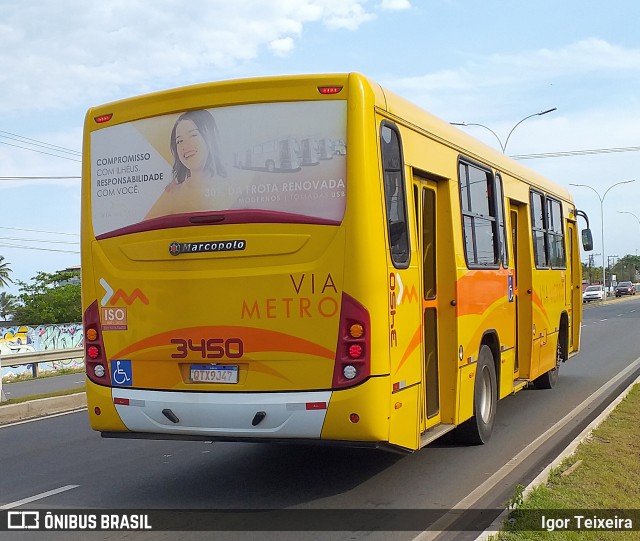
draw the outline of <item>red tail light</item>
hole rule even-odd
[[[97,301],[89,306],[85,312],[83,320],[85,353],[85,364],[87,377],[92,381],[101,385],[110,386],[110,380],[109,371],[101,331],[98,306]]]
[[[337,94],[341,92],[343,88],[342,86],[322,86],[317,88],[320,94],[329,95],[333,94]]]
[[[113,115],[111,112],[110,114],[106,114],[94,117],[94,121],[97,123],[102,123],[110,121]]]
[[[347,294],[343,293],[342,298],[339,332],[332,385],[334,389],[350,387],[360,383],[369,377],[370,373],[370,316],[365,307]]]

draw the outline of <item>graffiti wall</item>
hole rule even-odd
[[[7,358],[14,354],[81,347],[83,343],[82,323],[33,326],[12,326],[0,327],[0,355],[3,359],[3,366],[7,364]],[[39,367],[40,371],[54,371],[64,368],[83,368],[83,363],[81,359],[58,361],[47,363],[40,363]],[[2,367],[1,374],[3,380],[11,379],[25,371],[31,372],[31,366]]]

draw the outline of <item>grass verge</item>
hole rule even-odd
[[[605,510],[634,510],[637,518],[640,507],[640,426],[637,419],[640,408],[640,384],[634,386],[606,420],[577,448],[576,452],[551,473],[546,484],[536,488],[523,500],[519,497],[522,487],[516,490],[513,502],[517,514],[522,510],[522,516],[536,517],[536,523],[531,526],[540,529],[541,523],[538,517],[546,512],[547,517],[553,514],[553,510],[571,510],[566,513],[558,512],[558,516],[574,517],[573,510],[587,517],[597,516],[601,518],[618,514],[613,511],[608,514]],[[639,525],[634,522],[635,531],[619,531],[591,530],[583,528],[579,531],[503,531],[490,539],[504,541],[537,540],[597,540],[636,541],[640,538]],[[568,524],[575,526],[577,521],[573,518]]]

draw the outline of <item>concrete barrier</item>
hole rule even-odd
[[[14,404],[6,404],[0,406],[0,425],[52,415],[85,408],[87,405],[85,392],[81,392],[63,396],[40,399]]]

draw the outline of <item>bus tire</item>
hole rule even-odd
[[[480,351],[477,362],[474,386],[474,416],[462,424],[456,429],[458,441],[468,444],[477,445],[486,443],[490,438],[493,428],[497,406],[497,381],[494,360],[491,349],[486,345],[482,345]]]
[[[559,367],[563,357],[562,345],[561,340],[561,336],[559,336],[556,351],[556,366],[552,369],[538,377],[533,382],[536,389],[551,389],[556,386],[559,376]]]

